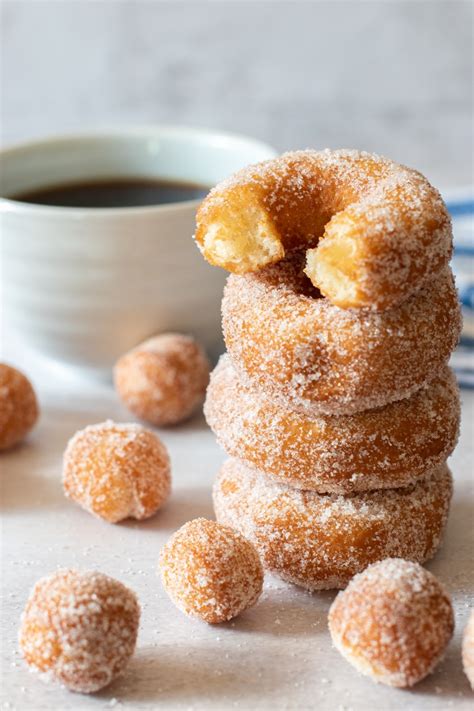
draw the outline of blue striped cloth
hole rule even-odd
[[[451,365],[456,372],[460,386],[467,388],[474,388],[474,189],[445,195],[446,202],[453,221],[454,243],[454,254],[452,264],[463,312],[463,330],[460,345],[452,357]]]

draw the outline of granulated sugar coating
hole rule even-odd
[[[307,254],[307,272],[312,282],[335,304],[343,308],[360,307],[382,310],[402,302],[435,276],[449,260],[452,247],[452,233],[449,215],[439,194],[420,173],[379,156],[353,150],[288,152],[279,158],[245,168],[213,189],[198,210],[196,240],[205,258],[211,263],[240,274],[255,271],[280,260],[291,250],[312,247]]]
[[[45,678],[61,683],[73,691],[85,693],[95,692],[108,684],[123,672],[135,649],[140,615],[140,610],[135,594],[120,582],[98,572],[81,572],[74,570],[60,570],[36,583],[23,613],[19,637],[20,648],[26,661],[33,671],[40,672]]]
[[[474,691],[474,609],[470,615],[468,623],[464,631],[462,649],[462,654],[463,668]]]
[[[157,426],[173,425],[188,418],[202,402],[209,379],[210,364],[202,348],[192,337],[180,334],[168,333],[151,338],[120,358],[114,369],[114,379],[117,392],[128,409],[141,419]]]
[[[264,567],[284,579],[311,590],[341,588],[356,574],[372,563],[390,556],[404,557],[419,562],[429,560],[438,549],[445,526],[452,492],[452,478],[445,464],[428,477],[412,487],[377,491],[341,496],[294,489],[284,485],[269,482],[268,478],[248,468],[237,460],[228,460],[223,466],[215,484],[213,494],[216,517],[219,522],[232,526],[253,542],[259,553]]]
[[[165,502],[170,494],[171,486],[170,461],[166,448],[157,435],[137,424],[119,424],[109,421],[79,430],[69,442],[64,455],[63,470],[63,484],[65,495],[93,514],[110,522],[114,523],[129,517],[141,520],[152,516]]]
[[[404,486],[414,483],[441,465],[451,453],[457,441],[460,413],[459,393],[453,373],[445,366],[426,388],[422,388],[409,398],[380,408],[348,416],[306,416],[279,405],[238,377],[229,356],[225,354],[212,374],[205,405],[205,415],[219,442],[228,454],[291,486],[323,492],[343,493]]]
[[[458,340],[461,326],[460,309],[452,275],[448,267],[423,289],[397,307],[381,313],[356,310],[342,310],[320,296],[302,271],[302,254],[295,253],[289,258],[260,272],[244,276],[231,275],[228,280],[222,304],[224,338],[235,367],[271,398],[278,399],[288,408],[330,414],[349,414],[381,406],[407,397],[434,377],[448,360]]]
[[[443,655],[454,629],[454,617],[450,599],[442,586],[434,576],[417,564],[399,559],[388,559],[370,566],[350,582],[346,590],[338,594],[329,612],[329,627],[334,644],[344,657],[359,671],[378,682],[397,687],[411,687],[432,672]]]
[[[22,440],[34,426],[38,418],[39,410],[36,396],[33,387],[25,375],[16,369],[0,362],[0,450],[8,449]]]
[[[257,552],[252,544],[236,531],[229,527],[212,521],[200,518],[187,523],[176,532],[161,551],[159,567],[164,588],[178,608],[188,615],[200,618],[208,623],[218,623],[232,619],[248,608],[255,604],[261,594],[263,582],[263,569]]]

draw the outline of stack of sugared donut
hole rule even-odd
[[[225,290],[222,307],[224,335],[228,351],[212,374],[205,407],[206,419],[230,458],[224,465],[215,483],[214,502],[218,521],[232,526],[255,544],[267,570],[311,590],[344,587],[354,575],[376,561],[392,556],[422,563],[434,555],[441,542],[451,498],[452,480],[445,462],[456,444],[459,424],[459,397],[455,379],[447,364],[460,334],[460,312],[449,262],[452,246],[451,222],[441,196],[420,173],[380,157],[356,151],[299,151],[243,170],[212,190],[198,211],[196,239],[206,260],[232,271]]]

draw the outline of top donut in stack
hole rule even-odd
[[[267,480],[314,492],[311,506],[320,505],[316,494],[348,495],[375,491],[409,487],[439,471],[456,444],[459,422],[459,397],[455,381],[446,364],[459,338],[461,323],[456,290],[449,264],[453,244],[450,219],[440,195],[420,173],[386,159],[359,151],[300,151],[244,169],[212,190],[198,211],[196,240],[207,260],[231,271],[222,302],[223,330],[228,351],[211,378],[205,409],[209,424],[228,453],[250,467],[247,483],[257,470]],[[331,578],[306,580],[293,572],[286,576],[313,588],[348,582],[338,569]],[[432,555],[439,539],[448,508],[444,506],[444,519],[437,524],[437,542],[413,557],[421,561]],[[236,468],[223,476],[229,486],[238,487]],[[215,504],[222,514],[223,490],[218,481]],[[270,501],[278,494],[261,486]],[[247,490],[245,519],[251,505]],[[255,538],[255,525],[247,534]],[[347,573],[359,570],[357,562]],[[451,496],[446,483],[446,502]]]
[[[282,260],[285,255],[297,249],[306,249],[306,271],[311,281],[331,303],[342,308],[366,308],[380,312],[401,303],[439,274],[449,261],[452,250],[452,233],[450,219],[441,196],[420,173],[379,156],[352,150],[288,152],[279,158],[245,168],[212,190],[199,209],[195,238],[205,258],[211,263],[238,274],[254,272]]]

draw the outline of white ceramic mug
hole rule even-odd
[[[0,153],[1,166],[0,209],[1,213],[3,309],[5,323],[23,342],[50,358],[106,374],[118,356],[152,334],[171,330],[194,334],[213,356],[220,347],[220,302],[225,275],[222,270],[210,267],[202,257],[192,239],[197,201],[142,207],[98,208],[52,207],[17,201],[8,197],[42,187],[83,180],[116,177],[148,177],[190,182],[211,186],[244,165],[275,156],[274,151],[267,145],[247,138],[197,129],[158,126],[48,139],[7,149]]]

